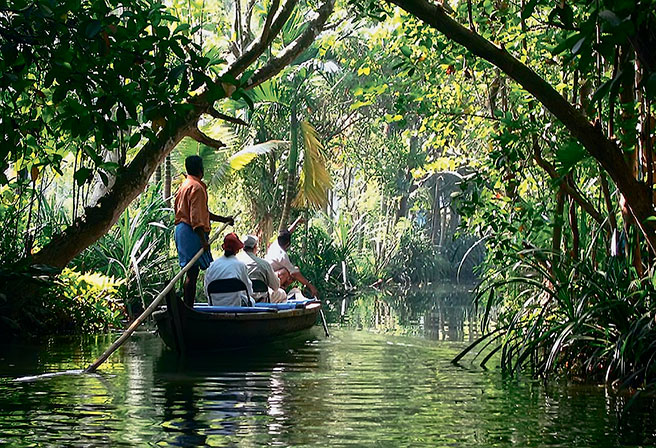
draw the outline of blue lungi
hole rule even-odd
[[[175,230],[174,234],[176,246],[178,253],[180,267],[184,267],[190,261],[201,248],[201,244],[199,236],[195,233],[190,225],[182,222],[175,226]],[[213,260],[210,250],[203,252],[203,253],[195,264],[205,271]],[[209,234],[206,232],[206,239],[209,239]]]

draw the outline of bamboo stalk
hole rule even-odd
[[[150,315],[157,308],[164,297],[169,293],[176,283],[195,263],[199,259],[205,250],[202,247],[194,256],[167,285],[146,309],[129,327],[96,361],[85,369],[83,373],[92,373],[114,353]],[[226,222],[209,240],[210,245],[220,236],[228,225]],[[234,217],[238,216],[238,212]]]

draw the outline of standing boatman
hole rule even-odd
[[[180,264],[182,268],[191,260],[201,247],[205,250],[195,265],[187,271],[184,283],[184,301],[191,308],[194,304],[196,292],[196,285],[200,269],[205,270],[213,260],[211,255],[209,243],[210,221],[224,222],[234,226],[233,216],[224,217],[211,213],[208,208],[208,201],[207,186],[202,181],[204,173],[203,161],[200,156],[194,155],[185,158],[185,166],[187,173],[186,179],[176,194],[174,206],[175,218],[175,240]]]

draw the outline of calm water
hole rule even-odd
[[[327,340],[317,328],[284,344],[267,346],[255,351],[212,355],[180,361],[147,331],[137,335],[95,375],[66,375],[15,384],[11,379],[37,373],[83,368],[111,342],[111,337],[59,339],[28,346],[15,344],[0,346],[0,445],[17,446],[317,446],[324,446],[539,447],[652,446],[656,441],[656,414],[652,401],[639,400],[622,419],[625,399],[607,394],[603,388],[553,384],[546,386],[534,381],[505,379],[497,370],[452,366],[448,361],[466,344],[452,339],[468,339],[467,309],[456,312],[457,298],[412,302],[403,309],[397,297],[351,299],[342,315],[341,303],[335,304],[331,319],[342,323]]]

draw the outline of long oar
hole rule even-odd
[[[92,373],[118,349],[159,305],[159,304],[171,290],[179,279],[191,268],[204,252],[202,247],[195,255],[183,268],[168,284],[145,310],[129,327],[96,361],[84,370],[84,373]],[[209,244],[211,245],[222,233],[228,225],[226,222],[210,239]],[[237,213],[233,218],[238,215]]]

